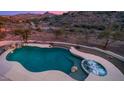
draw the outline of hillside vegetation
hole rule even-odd
[[[85,11],[87,12],[81,11],[72,11],[70,12],[65,13],[62,15],[57,15],[51,14],[48,12],[47,12],[44,14],[20,14],[12,16],[0,16],[0,40],[23,40],[27,42],[28,39],[39,40],[46,41],[46,40],[67,42],[81,44],[85,45],[98,47],[103,49],[107,49],[117,53],[121,55],[124,55],[124,48],[123,50],[124,44],[124,12],[108,11]]]

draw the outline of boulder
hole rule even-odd
[[[78,67],[76,66],[72,66],[71,71],[72,72],[76,72],[78,69]]]

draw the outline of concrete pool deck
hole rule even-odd
[[[57,81],[55,80],[60,81],[71,81],[75,80],[63,72],[54,70],[47,71],[41,72],[36,73],[36,72],[34,73],[27,70],[20,64],[17,62],[8,62],[6,59],[7,54],[11,52],[12,50],[13,52],[13,49],[9,49],[0,56],[0,80],[6,80],[21,81],[33,81],[31,80],[36,81]],[[33,46],[44,47],[49,48],[52,46],[48,44],[25,44],[29,46]],[[5,44],[7,44],[6,42]],[[9,43],[10,45],[10,42]]]
[[[54,70],[41,72],[35,73],[28,71],[20,64],[17,62],[8,62],[6,59],[7,54],[11,52],[12,50],[13,49],[9,49],[0,56],[0,77],[1,75],[0,79],[1,77],[3,78],[1,79],[0,80],[5,80],[24,81],[38,80],[38,81],[42,80],[47,81],[71,81],[76,80],[72,78],[66,74],[60,71],[58,71]],[[94,60],[98,62],[104,66],[106,68],[107,72],[108,72],[106,76],[96,76],[92,74],[89,74],[87,78],[84,80],[90,81],[95,80],[104,81],[102,80],[107,81],[107,80],[109,81],[124,80],[124,75],[120,72],[118,68],[116,68],[113,64],[106,60],[102,58],[101,57],[86,53],[82,52],[79,51],[72,47],[69,51],[75,55],[88,59]],[[35,44],[31,43],[33,44],[29,44],[27,45],[32,46],[45,47],[50,48],[49,46],[51,45],[47,44]],[[5,42],[4,44],[2,43],[0,44],[5,45],[13,43],[16,43],[14,42]]]
[[[117,67],[116,67],[111,63],[103,58],[92,54],[81,52],[77,50],[73,47],[71,47],[70,50],[71,53],[75,55],[83,58],[92,60],[96,61],[104,66],[107,71],[107,75],[105,76],[97,76],[91,73],[89,75],[85,80],[89,80],[88,81],[90,80],[101,81],[117,81],[115,80],[119,81],[123,80],[122,81],[124,80],[124,76]]]

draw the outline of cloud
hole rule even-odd
[[[50,13],[57,14],[55,15],[60,15],[68,11],[47,11]]]

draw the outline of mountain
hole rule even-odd
[[[113,23],[117,23],[117,21],[119,18],[120,17],[116,17],[121,13],[117,12],[92,12],[88,11],[90,12],[76,11],[76,12],[74,11],[72,12],[65,13],[62,15],[56,15],[50,18],[47,18],[43,21],[48,22],[50,22],[51,25],[58,26],[62,26],[77,27],[81,27],[85,29],[87,28],[88,29],[93,29],[104,30],[107,25]]]
[[[98,31],[105,30],[106,27],[111,24],[113,25],[113,29],[115,29],[119,27],[124,28],[124,12],[108,11],[69,11],[71,12],[67,12],[62,15],[57,15],[47,12],[43,14],[33,14],[29,13],[25,14],[21,14],[10,16],[0,16],[0,22],[5,22],[3,23],[7,24],[9,23],[8,27],[11,23],[12,26],[14,24],[15,26],[21,22],[24,24],[27,22],[33,23],[35,25],[39,26],[43,26],[44,23],[45,25],[45,26],[62,27],[67,28],[71,31],[75,31],[77,29],[90,30],[94,30]]]
[[[124,14],[123,12],[107,11],[109,12],[105,11],[103,11],[99,12],[101,11],[95,12],[97,11],[88,11],[90,12],[84,11],[71,11],[73,12],[69,12],[62,14],[64,15],[56,15],[49,18],[50,17],[46,17],[46,18],[42,20],[45,22],[49,22],[50,25],[62,27],[60,26],[67,26],[71,28],[74,27],[80,27],[86,29],[104,30],[106,26],[110,25],[108,24],[112,24],[115,26],[113,27],[118,27],[120,24],[123,28],[124,26]]]

